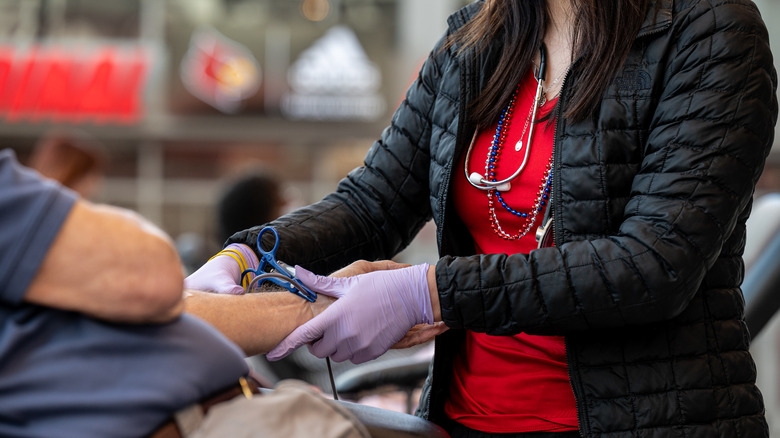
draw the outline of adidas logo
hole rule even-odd
[[[292,91],[282,99],[282,111],[285,116],[295,119],[338,120],[373,120],[383,115],[386,105],[382,96],[378,93],[381,83],[381,73],[374,63],[369,60],[353,31],[345,26],[335,26],[301,54],[288,71],[288,80]]]

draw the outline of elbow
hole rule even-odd
[[[143,288],[139,302],[143,305],[142,311],[153,321],[163,321],[173,319],[183,311],[183,290],[184,276],[180,261],[175,249],[171,247],[169,256],[158,259],[159,263],[150,270],[147,286]]]
[[[676,318],[685,312],[693,300],[700,286],[700,281],[690,281],[691,279],[687,278],[688,282],[681,279],[670,281],[662,285],[657,285],[655,289],[656,291],[655,298],[651,300],[652,305],[642,310],[645,318],[649,318],[648,322],[666,321]],[[643,316],[637,315],[638,320]]]
[[[183,290],[184,276],[179,257],[174,247],[165,239],[156,239],[146,245],[147,261],[140,266],[133,267],[139,270],[136,275],[128,276],[128,281],[124,283],[122,296],[126,314],[130,320],[138,322],[166,322],[174,319],[180,315],[184,308],[183,299]]]

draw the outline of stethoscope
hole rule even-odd
[[[543,92],[544,81],[546,70],[546,48],[544,44],[540,45],[540,62],[538,70],[534,74],[537,84],[530,124],[523,160],[519,167],[511,176],[499,181],[490,181],[485,179],[479,172],[468,173],[468,165],[473,147],[478,136],[479,131],[475,130],[474,134],[468,147],[464,163],[464,172],[467,179],[472,186],[478,189],[487,191],[494,190],[505,192],[511,189],[511,181],[518,177],[522,173],[528,162],[536,120],[537,111]]]

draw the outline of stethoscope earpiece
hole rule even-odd
[[[476,172],[472,172],[474,173],[471,173],[468,179],[473,184],[482,184],[483,176]]]

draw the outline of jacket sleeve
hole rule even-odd
[[[289,264],[299,264],[316,273],[327,274],[359,259],[374,260],[391,258],[407,246],[431,216],[428,180],[430,161],[429,145],[431,134],[430,116],[436,105],[437,91],[443,63],[451,56],[450,50],[439,50],[446,39],[446,35],[437,45],[422,67],[417,78],[407,91],[405,98],[395,112],[389,125],[369,150],[362,166],[353,170],[339,183],[336,191],[317,203],[297,210],[270,223],[279,232],[280,242],[277,257]],[[262,225],[235,234],[227,241],[244,243],[255,249],[257,236]],[[272,243],[263,241],[263,248],[270,248]]]
[[[620,225],[610,236],[563,243],[558,246],[533,251],[528,255],[487,255],[468,257],[443,257],[436,270],[443,319],[448,326],[501,335],[528,333],[565,334],[582,330],[659,322],[678,316],[692,300],[750,202],[754,188],[772,144],[777,113],[776,77],[766,31],[753,2],[701,3],[674,20],[664,73],[664,85],[643,146],[643,154]]]

